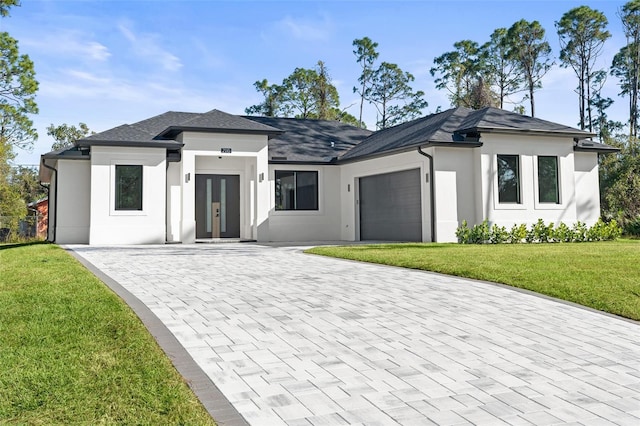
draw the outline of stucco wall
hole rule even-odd
[[[165,242],[166,158],[166,150],[162,148],[92,147],[91,155],[91,221],[90,244],[156,244]],[[143,165],[143,202],[141,211],[115,211],[115,166],[117,165]]]
[[[409,152],[357,162],[350,163],[342,165],[340,185],[335,190],[340,197],[341,202],[340,239],[350,241],[359,240],[358,180],[362,177],[411,169],[420,169],[421,183],[422,221],[422,241],[431,241],[430,194],[430,187],[425,176],[429,173],[429,159],[418,153],[416,149]],[[426,150],[426,152],[432,154],[434,150]]]
[[[564,222],[570,225],[577,220],[576,207],[576,189],[573,141],[571,137],[525,136],[516,136],[493,134],[487,134],[482,137],[483,145],[481,149],[481,173],[483,177],[481,193],[482,201],[479,205],[481,211],[476,214],[476,224],[486,218],[490,223],[509,228],[514,224],[524,223],[531,224],[542,218],[545,222]],[[497,187],[497,154],[520,155],[520,172],[521,204],[498,203]],[[538,203],[537,155],[558,156],[560,204]],[[581,195],[585,200],[599,197],[597,186]]]
[[[441,242],[457,242],[455,232],[464,219],[469,223],[476,223],[476,214],[475,210],[477,193],[477,187],[476,182],[481,180],[478,168],[475,163],[475,148],[451,148],[435,147],[434,152],[435,184],[436,226],[436,241]]]
[[[575,173],[576,215],[577,219],[590,225],[596,222],[600,215],[599,178],[598,158],[597,153],[581,152],[574,152]]]
[[[180,220],[180,240],[185,243],[195,242],[195,175],[199,173],[206,174],[235,174],[240,176],[240,205],[241,214],[240,237],[244,239],[253,239],[264,240],[268,231],[268,226],[261,226],[268,219],[269,205],[268,160],[267,135],[252,135],[185,132],[177,139],[185,144],[182,153],[182,160],[178,174],[181,183],[180,200],[181,209]],[[222,148],[230,148],[232,153],[222,152]]]
[[[340,212],[341,208],[340,191],[340,167],[332,166],[297,165],[273,165],[269,165],[270,201],[270,210],[268,222],[269,233],[268,240],[273,241],[328,241],[341,239],[340,228]],[[310,171],[318,171],[318,211],[275,211],[275,174],[275,170]]]
[[[90,217],[90,195],[91,187],[90,160],[58,160],[57,165],[58,175],[57,186],[50,196],[55,200],[55,190],[57,190],[57,207],[54,205],[50,206],[57,215],[53,221],[56,227],[55,236],[57,244],[84,244],[89,243]],[[53,238],[52,232],[48,238]]]

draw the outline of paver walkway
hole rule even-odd
[[[429,273],[338,260],[303,254],[294,247],[269,247],[245,244],[125,247],[71,246],[74,250],[134,294],[161,319],[234,406],[252,425],[329,425],[352,424],[375,425],[536,424],[640,425],[640,325],[493,285]]]

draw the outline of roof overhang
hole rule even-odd
[[[92,140],[84,139],[77,142],[78,147],[103,146],[134,147],[157,148],[179,149],[185,145],[183,143],[172,140],[143,141],[110,141]]]
[[[254,135],[266,135],[270,139],[284,133],[284,131],[275,130],[273,131],[260,130],[240,129],[209,128],[201,127],[176,126],[170,126],[155,137],[162,139],[173,139],[181,133],[186,132],[209,133],[245,134]]]
[[[408,146],[381,152],[349,158],[338,158],[337,163],[341,164],[362,161],[392,155],[413,151],[418,147],[424,148],[427,147],[436,147],[459,148],[477,148],[483,146],[483,143],[479,141],[459,141],[455,142],[435,141],[426,141],[419,144],[412,144]]]
[[[538,136],[561,136],[577,138],[584,138],[596,136],[596,134],[588,132],[576,130],[577,131],[565,130],[559,130],[555,131],[551,130],[529,129],[520,129],[497,127],[475,127],[456,130],[456,133],[466,134],[467,133],[486,133],[509,134],[530,134]]]
[[[574,151],[579,152],[592,152],[605,154],[619,152],[620,150],[619,148],[608,145],[598,142],[587,139],[580,139],[576,138],[574,147]]]

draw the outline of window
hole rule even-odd
[[[499,203],[511,203],[520,204],[521,202],[519,156],[515,155],[497,155],[498,177],[498,195]]]
[[[318,171],[281,171],[275,170],[275,206],[276,210],[318,210]]]
[[[139,165],[115,165],[115,210],[130,210],[128,211],[142,210],[142,192],[143,166]]]
[[[553,203],[558,204],[560,203],[558,174],[558,162],[556,156],[538,156],[538,199],[540,203]]]

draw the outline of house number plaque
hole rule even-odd
[[[232,152],[232,148],[221,148],[221,153],[226,154],[231,154]]]

